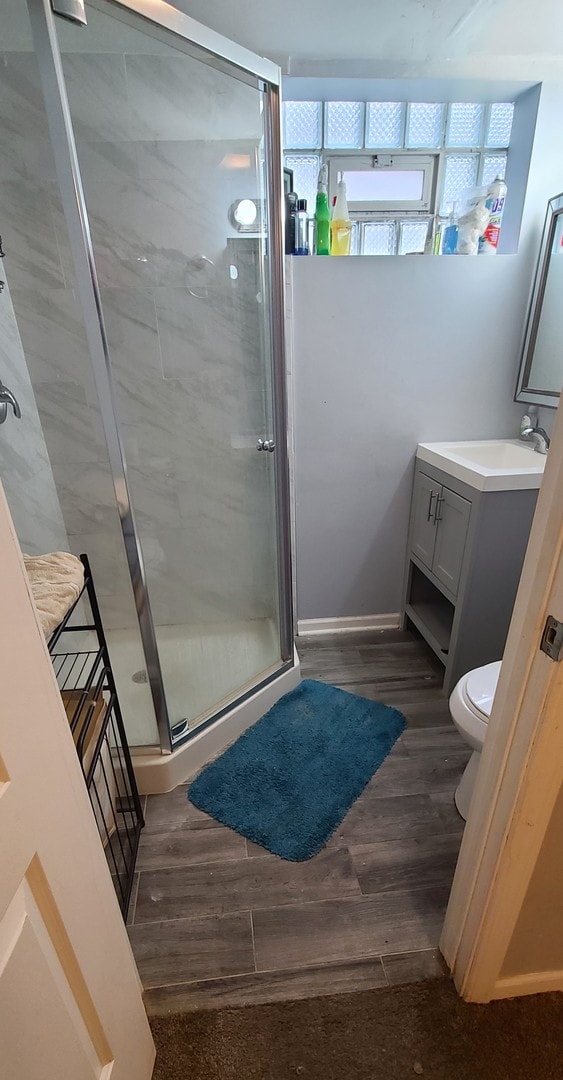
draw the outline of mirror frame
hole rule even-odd
[[[563,193],[549,200],[546,215],[534,281],[526,322],[517,384],[514,400],[518,402],[553,408],[557,408],[560,397],[560,391],[554,391],[533,387],[530,383],[530,379],[536,343],[552,250],[553,240],[559,217],[563,212]]]

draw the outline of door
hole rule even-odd
[[[428,569],[432,569],[436,539],[436,527],[434,518],[436,507],[436,502],[442,491],[441,485],[422,472],[417,472],[414,486],[413,501],[412,550],[418,558]]]
[[[563,660],[550,657],[541,646],[546,620],[549,615],[563,621],[563,409],[560,404],[555,420],[552,440],[536,508],[475,789],[463,839],[440,945],[461,995],[468,1001],[485,1002],[494,998],[563,990],[563,960],[561,926],[561,808],[563,793]]]
[[[2,1080],[110,1080],[150,1080],[155,1055],[135,967],[58,688],[28,588],[21,555],[4,496],[0,486],[0,555],[2,602],[0,606],[0,685],[2,689],[0,716],[0,1068]]]
[[[73,258],[65,269],[65,289],[79,294],[98,390],[145,649],[146,672],[127,668],[127,683],[151,680],[165,746],[175,745],[264,680],[271,678],[293,658],[284,372],[278,68],[199,26],[164,3],[86,0],[86,26],[54,17],[45,0],[29,0],[42,76]],[[91,529],[81,539],[94,567],[108,565],[112,542],[101,515],[93,512]],[[130,627],[115,619],[108,636],[115,669],[128,665]],[[52,60],[60,50],[62,75]]]
[[[471,508],[470,502],[444,486],[436,500],[435,519],[437,524],[434,557],[432,569],[435,576],[448,590],[453,596],[457,594],[467,535]]]

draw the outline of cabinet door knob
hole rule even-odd
[[[442,520],[441,513],[440,514],[441,507],[445,500],[444,496],[438,494],[435,510],[434,517],[434,521],[436,524]]]

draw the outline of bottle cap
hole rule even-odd
[[[307,200],[305,199],[299,199],[298,202],[297,206],[298,212],[308,211],[307,210]]]

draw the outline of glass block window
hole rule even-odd
[[[399,102],[369,102],[366,106],[366,133],[365,146],[372,148],[382,148],[386,147],[395,148],[402,147],[403,143],[404,104]]]
[[[330,101],[325,103],[325,146],[329,148],[348,149],[356,149],[363,147],[364,102],[350,102]]]
[[[395,254],[395,246],[396,242],[395,231],[395,222],[374,222],[363,225],[363,255],[390,255]]]
[[[485,143],[486,146],[498,148],[504,147],[508,147],[511,133],[514,111],[514,104],[510,103],[494,103],[490,106]]]
[[[283,125],[285,164],[294,172],[294,187],[299,196],[306,199],[310,218],[314,215],[319,168],[325,162],[329,167],[330,190],[334,194],[336,172],[343,171],[346,175],[350,211],[353,221],[352,254],[400,254],[423,251],[428,232],[432,233],[435,215],[449,214],[465,189],[489,184],[498,176],[505,177],[515,104],[507,102],[484,104],[478,102],[314,101],[288,101],[283,104]],[[424,189],[417,216],[399,184],[401,178],[406,182],[406,169],[410,181],[424,175]],[[365,185],[394,181],[384,199],[381,193],[361,199],[356,188],[360,180]],[[380,152],[390,158],[380,170],[373,171],[373,156]],[[382,168],[392,163],[393,172],[386,178]],[[408,164],[401,165],[398,155],[405,150]]]
[[[408,106],[407,125],[405,144],[406,148],[437,148],[442,145],[443,137],[443,127],[444,105],[439,103],[412,103]]]
[[[360,226],[358,222],[354,222],[352,228],[350,255],[360,255]]]
[[[294,189],[300,198],[307,199],[307,208],[309,213],[314,214],[316,198],[318,178],[321,161],[320,155],[299,155],[285,154],[285,166],[293,171],[294,177]]]
[[[400,223],[399,243],[398,254],[423,253],[428,233],[428,221],[421,222],[413,221],[404,221]]]
[[[507,159],[506,154],[492,155],[486,153],[483,157],[481,184],[485,185],[491,183],[498,176],[504,178],[506,170],[506,165]]]
[[[446,145],[450,147],[476,147],[482,145],[482,135],[484,112],[485,108],[482,104],[462,103],[450,103],[446,133]]]
[[[446,155],[445,164],[443,190],[440,211],[443,215],[451,212],[454,203],[464,189],[475,186],[477,182],[477,174],[479,159],[477,155],[451,155]]]
[[[307,101],[289,101],[284,104],[283,114],[284,124],[284,146],[293,149],[316,149],[322,146],[322,102]]]

